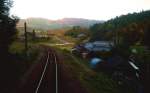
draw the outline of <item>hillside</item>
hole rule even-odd
[[[121,34],[126,34],[123,32],[131,32],[130,30],[142,31],[144,34],[146,30],[149,26],[150,20],[149,22],[150,18],[150,11],[141,11],[143,12],[129,14],[125,15],[123,15],[119,16],[107,21],[107,22],[96,24],[91,27],[90,30],[92,34],[91,40],[112,40],[113,37],[111,36],[114,36],[114,32],[116,32],[116,31]],[[129,36],[130,35],[126,36],[129,37]]]
[[[27,23],[29,28],[37,29],[48,30],[57,29],[66,28],[74,26],[89,27],[93,25],[94,24],[98,23],[102,23],[104,21],[92,20],[77,18],[66,18],[58,20],[52,20],[41,18],[29,18],[27,19],[21,19],[18,24],[18,27],[23,27],[23,25],[26,20]]]

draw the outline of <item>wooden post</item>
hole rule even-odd
[[[28,46],[27,33],[27,25],[25,21],[24,26],[25,34],[24,32],[25,38],[25,53],[27,59],[28,56]]]
[[[113,40],[115,48],[117,47],[118,41],[118,35],[117,30],[114,30],[113,36]],[[118,28],[117,27],[116,24],[114,29]]]
[[[32,37],[33,42],[34,41],[36,36],[35,30],[33,28]]]

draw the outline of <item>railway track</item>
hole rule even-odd
[[[42,85],[42,81],[44,80],[44,76],[46,75],[46,71],[48,67],[48,65],[52,65],[53,64],[54,69],[55,67],[54,71],[55,75],[54,74],[55,78],[54,81],[55,79],[55,85],[54,83],[55,87],[55,93],[58,93],[58,70],[57,57],[55,53],[51,50],[52,51],[48,51],[47,55],[47,59],[45,65],[40,79],[37,87],[35,93],[39,93],[39,91]]]
[[[42,93],[44,92],[42,91],[46,91],[43,93],[45,93],[49,92],[48,93],[51,91],[51,93],[58,93],[58,68],[57,57],[55,51],[51,50],[48,50],[46,62],[44,68],[40,79],[37,86],[35,93]],[[51,73],[51,77],[48,76],[50,76],[49,74],[49,70]],[[50,81],[49,78],[51,78],[51,82],[48,81]],[[45,84],[46,82],[50,82],[46,84]],[[51,86],[51,88],[49,87],[48,89],[48,86]]]
[[[60,63],[60,58],[58,61],[58,56],[57,56],[55,51],[53,49],[49,48],[47,48],[43,56],[40,61],[36,64],[35,64],[31,70],[28,71],[31,72],[27,74],[27,77],[25,77],[25,80],[21,82],[21,83],[14,93],[87,93],[81,86],[81,85],[78,80],[73,80],[70,75],[69,77],[68,69],[65,68],[64,64]],[[61,61],[63,61],[62,59]]]
[[[21,82],[21,85],[19,85],[17,91],[13,92],[16,93],[58,93],[58,66],[57,57],[55,51],[51,49],[47,49],[45,55],[44,54],[40,61],[40,62],[35,65],[34,66],[29,72],[27,76],[26,78],[25,76],[25,80]]]

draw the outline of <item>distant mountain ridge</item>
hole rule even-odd
[[[74,26],[89,27],[97,23],[102,23],[105,21],[93,20],[78,18],[65,18],[58,20],[51,20],[43,18],[28,18],[26,19],[21,19],[18,23],[17,27],[22,27],[24,26],[24,22],[27,22],[27,25],[29,28],[38,29],[46,30],[55,29],[68,28]]]

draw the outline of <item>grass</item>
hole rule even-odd
[[[14,41],[12,45],[11,45],[9,50],[10,52],[11,53],[15,55],[21,59],[23,60],[21,61],[26,61],[25,51],[25,47],[24,42],[19,41],[15,41],[15,43]],[[34,43],[30,43],[32,42],[28,43],[28,49],[27,53],[28,51],[28,56],[31,56],[29,57],[28,57],[28,61],[33,61],[37,55],[38,53],[38,45]]]
[[[10,47],[9,51],[14,54],[14,53],[17,54],[17,53],[20,54],[24,51],[24,43],[15,41],[14,43],[13,41],[13,43]]]
[[[72,55],[68,50],[60,48],[56,48],[56,49],[58,53],[63,55],[65,65],[69,68],[72,73],[73,77],[76,79],[80,80],[81,83],[83,87],[85,87],[88,91],[90,93],[121,93],[119,88],[117,84],[110,78],[103,74],[98,72],[96,72],[90,68],[89,67],[87,60],[84,60],[79,58]]]
[[[1,59],[0,73],[2,74],[0,78],[0,83],[1,81],[0,87],[1,85],[0,92],[1,93],[11,93],[14,87],[15,88],[16,88],[16,84],[17,85],[19,81],[32,65],[35,61],[36,63],[36,59],[39,57],[40,49],[38,46],[31,43],[29,45],[29,52],[28,50],[29,55],[29,59],[27,60],[25,56],[24,47],[24,43],[20,41],[16,40],[10,47],[9,52],[10,52],[6,58],[2,58],[5,60],[2,61]]]
[[[14,43],[11,45],[9,50],[12,55],[14,56],[14,60],[12,60],[12,63],[16,64],[15,65],[19,70],[19,77],[21,77],[36,61],[37,63],[37,58],[38,58],[42,50],[39,45],[32,42],[31,41],[28,45],[28,56],[26,56],[24,44],[25,43],[18,40],[14,41],[16,42],[12,42]]]
[[[71,72],[73,78],[79,80],[80,80],[81,83],[83,87],[85,87],[88,91],[90,93],[132,93],[127,90],[128,89],[123,89],[119,86],[118,85],[118,84],[109,77],[103,73],[99,72],[97,72],[91,69],[89,64],[89,60],[85,59],[83,59],[80,57],[72,55],[70,51],[73,46],[74,45],[65,45],[59,46],[55,45],[51,46],[50,44],[46,43],[45,44],[50,46],[56,49],[59,55],[60,53],[62,57],[63,55],[64,62],[66,67],[70,69],[69,71]],[[105,55],[104,58],[110,54],[103,54],[101,55]],[[125,90],[127,91],[124,91]]]

